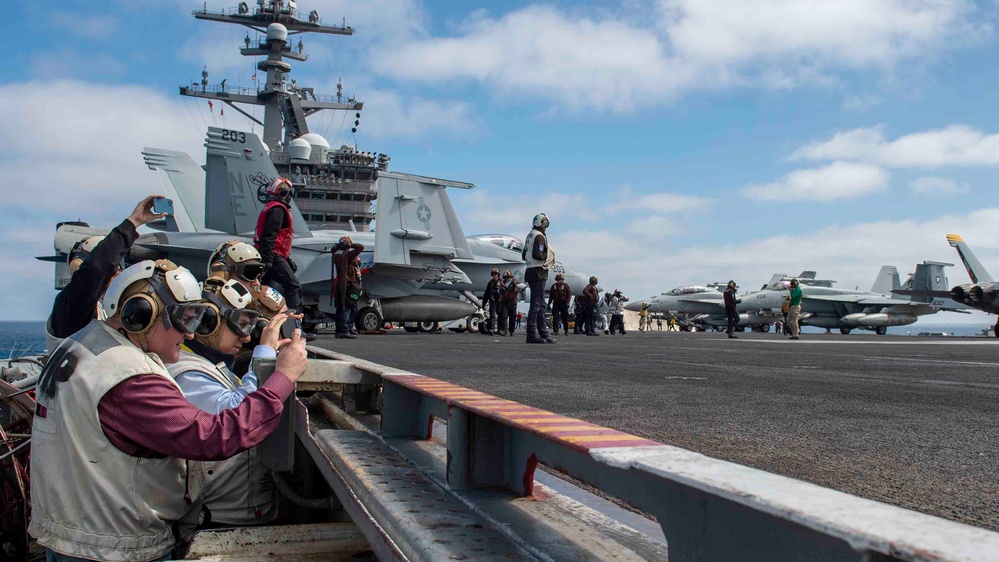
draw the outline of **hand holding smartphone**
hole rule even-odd
[[[166,198],[158,198],[153,200],[152,209],[155,214],[163,214],[174,215],[174,207],[172,199]]]

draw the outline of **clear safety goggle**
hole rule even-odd
[[[236,309],[220,307],[219,312],[229,328],[234,332],[243,336],[251,335],[257,324],[257,320],[259,316],[259,312],[243,309]],[[203,321],[196,332],[201,335],[208,335],[214,332],[217,328],[220,320],[215,308],[209,307]]]
[[[178,303],[167,305],[164,309],[164,313],[171,327],[184,333],[191,334],[196,333],[201,324],[205,314],[209,307],[205,304],[201,303]]]

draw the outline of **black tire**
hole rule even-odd
[[[759,331],[762,333],[769,333],[771,328],[770,324],[763,324],[759,326]]]
[[[477,314],[472,314],[467,318],[466,323],[467,329],[469,333],[473,333],[480,332],[482,328],[483,324],[483,317]]]
[[[995,337],[999,338],[999,323],[998,323],[994,326],[993,331]]]
[[[842,335],[847,335],[851,333],[851,329],[849,328],[840,328],[840,330],[839,330]]]
[[[438,322],[420,322],[418,325],[418,331],[426,333],[432,333],[437,331],[438,327]]]
[[[876,327],[874,332],[878,335],[885,335],[887,332],[887,328],[885,327]]]
[[[406,332],[411,333],[415,333],[420,331],[419,328],[410,326],[404,326],[403,328]]]
[[[355,322],[356,329],[360,332],[371,331],[377,331],[383,326],[383,319],[375,307],[365,307],[358,312]]]

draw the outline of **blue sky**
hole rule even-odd
[[[310,61],[294,65],[298,83],[332,95],[340,78],[347,93],[366,103],[357,135],[347,137],[339,115],[309,121],[334,144],[356,143],[361,150],[389,153],[394,170],[475,182],[476,191],[451,193],[466,233],[501,232],[524,236],[536,211],[552,216],[551,241],[562,260],[637,298],[685,284],[735,279],[745,288],[756,288],[774,273],[813,269],[847,287],[869,288],[881,264],[895,264],[904,275],[920,260],[957,261],[943,235],[961,233],[986,265],[999,271],[999,208],[994,203],[993,177],[999,162],[999,120],[995,99],[998,66],[995,3],[954,0],[845,0],[829,3],[782,0],[695,0],[568,2],[301,1],[300,10],[316,9],[326,23],[345,21],[358,31],[353,37],[304,37]],[[197,80],[206,65],[212,83],[251,86],[253,61],[237,55],[245,29],[197,21],[189,14],[203,3],[164,0],[151,2],[17,2],[2,40],[15,57],[0,70],[0,170],[8,179],[0,215],[0,235],[12,242],[0,251],[10,273],[0,280],[0,302],[6,319],[42,319],[53,298],[51,266],[30,258],[50,252],[54,222],[81,218],[95,225],[113,226],[144,194],[160,191],[157,177],[141,164],[143,145],[182,150],[202,161],[205,124],[248,127],[238,116],[177,95],[177,86]],[[943,315],[928,321],[991,323],[985,316]],[[968,282],[960,267],[948,270],[951,284]],[[208,9],[228,8],[236,2],[208,1]]]

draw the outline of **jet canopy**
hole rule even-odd
[[[715,290],[704,286],[687,285],[675,288],[668,292],[662,294],[669,296],[678,296],[702,293],[711,292]]]
[[[485,235],[473,236],[474,239],[495,244],[506,249],[518,252],[522,252],[524,248],[523,242],[518,238],[511,235],[496,234],[492,235]]]

